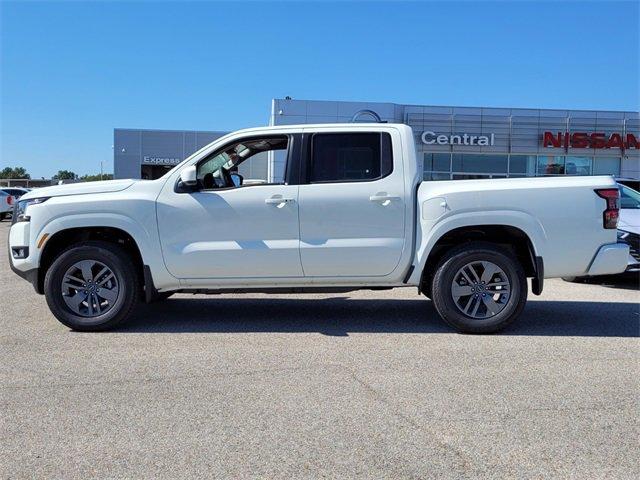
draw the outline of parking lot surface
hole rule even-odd
[[[531,296],[522,318],[504,333],[488,336],[454,334],[438,317],[430,301],[410,289],[325,295],[230,295],[210,296],[177,295],[163,303],[140,306],[133,321],[113,333],[74,333],[56,321],[47,308],[45,299],[9,270],[6,241],[9,222],[0,222],[0,367],[1,441],[0,470],[3,478],[171,478],[204,477],[249,478],[411,478],[510,477],[637,478],[640,401],[639,308],[640,294],[632,281],[616,284],[572,284],[557,280],[547,281],[542,297]]]

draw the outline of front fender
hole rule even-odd
[[[532,245],[536,256],[544,257],[547,240],[547,236],[541,223],[533,216],[525,212],[514,210],[496,210],[470,211],[451,214],[432,221],[421,219],[418,225],[416,257],[414,263],[415,267],[407,283],[414,284],[419,284],[420,280],[428,258],[435,244],[447,233],[457,228],[490,225],[507,226],[517,228],[526,234]]]
[[[144,264],[150,266],[153,280],[156,287],[163,287],[176,285],[180,283],[165,269],[157,234],[157,228],[154,215],[146,220],[146,224],[125,215],[111,212],[99,213],[75,213],[54,218],[43,225],[33,234],[31,243],[35,242],[45,234],[52,238],[55,234],[68,229],[99,227],[108,227],[120,229],[129,234],[136,243],[141,255]],[[34,244],[31,250],[38,256],[30,260],[39,265],[41,251]]]

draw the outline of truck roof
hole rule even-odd
[[[257,127],[252,127],[231,132],[235,134],[240,133],[256,131],[291,129],[309,129],[333,127],[354,129],[367,128],[378,128],[386,126],[389,126],[405,128],[410,128],[409,126],[403,123],[381,123],[370,122],[366,123],[362,122],[355,122],[353,123],[328,123],[306,124],[280,125]]]

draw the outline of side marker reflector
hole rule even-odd
[[[37,245],[38,250],[39,249],[43,246],[47,239],[49,235],[50,234],[46,233],[42,235]]]

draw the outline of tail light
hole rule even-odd
[[[606,200],[606,208],[603,213],[603,227],[606,229],[616,229],[618,224],[619,212],[619,205],[620,193],[617,188],[610,188],[608,189],[596,189],[595,192],[598,196]]]
[[[7,195],[7,201],[8,205],[13,205],[13,196],[9,195],[8,197]]]

